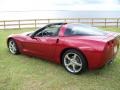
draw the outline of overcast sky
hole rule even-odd
[[[30,11],[34,10],[32,11],[43,10],[95,10],[100,11],[98,10],[107,11],[109,10],[110,11],[119,10],[120,12],[120,0],[0,0],[0,12],[15,11]]]

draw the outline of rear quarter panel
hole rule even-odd
[[[98,67],[99,61],[101,58],[102,54],[104,50],[105,43],[96,41],[81,39],[78,37],[60,37],[60,40],[57,46],[55,57],[55,61],[56,59],[59,64],[61,60],[60,59],[62,52],[63,51],[66,49],[70,49],[70,48],[79,50],[79,51],[83,53],[86,59],[88,64],[88,68],[92,69],[93,68]]]

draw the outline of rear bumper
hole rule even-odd
[[[112,56],[107,58],[103,57],[104,58],[100,60],[102,61],[100,61],[98,67],[99,65],[98,69],[99,68],[105,65],[106,64],[108,64],[116,58],[116,54]]]
[[[96,55],[92,58],[90,58],[92,59],[88,61],[88,69],[91,70],[97,69],[102,67],[106,64],[107,64],[115,59],[117,53],[112,56],[107,58],[106,57],[105,55]]]

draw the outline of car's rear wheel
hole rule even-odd
[[[13,54],[19,54],[19,50],[15,41],[16,40],[11,39],[8,41],[8,45],[9,51]]]
[[[72,49],[65,51],[65,52],[62,56],[62,63],[67,71],[74,74],[78,74],[85,70],[87,65],[86,61],[82,54],[78,51],[73,49]]]

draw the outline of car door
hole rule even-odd
[[[22,43],[22,49],[23,53],[29,55],[33,56],[37,56],[41,55],[39,51],[39,47],[38,47],[40,43],[38,41],[40,40],[38,40],[34,38],[34,39],[29,36],[25,36],[25,39]]]
[[[60,26],[61,25],[49,25],[51,26],[47,27],[42,30],[38,32],[34,35],[34,38],[31,38],[30,42],[27,44],[27,49],[28,47],[31,53],[32,51],[32,54],[39,56],[43,58],[53,60],[53,56],[55,52],[58,40],[59,36],[58,38],[58,34]]]
[[[54,55],[57,44],[57,42],[56,42],[58,38],[59,37],[54,36],[56,37],[35,37],[37,41],[39,44],[37,45],[38,49],[38,53],[37,51],[38,55],[39,55],[44,58],[47,59],[51,59],[52,61],[53,55]]]

